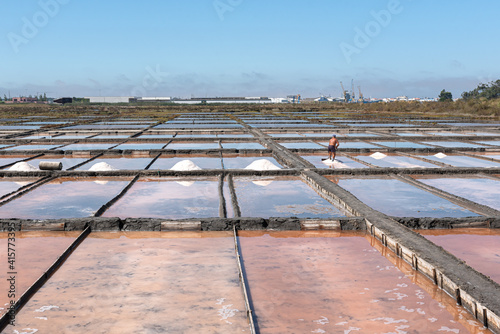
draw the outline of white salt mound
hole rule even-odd
[[[9,171],[37,171],[40,170],[36,167],[26,162],[18,162],[9,168]]]
[[[118,170],[105,162],[101,162],[93,165],[89,170],[90,171],[111,171]]]
[[[446,155],[445,154],[440,152],[440,153],[435,154],[434,156],[440,159],[442,159],[448,156]]]
[[[187,171],[198,170],[202,170],[202,169],[191,161],[189,160],[184,160],[175,164],[171,169],[171,170],[180,171]]]
[[[382,159],[388,156],[384,154],[379,152],[377,152],[370,155],[370,157],[371,157],[378,160]]]
[[[277,170],[281,169],[281,168],[273,164],[273,163],[266,159],[260,159],[253,162],[244,169],[246,169],[262,171],[265,170]]]

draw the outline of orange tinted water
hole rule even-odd
[[[500,283],[500,230],[490,229],[455,229],[451,230],[422,230],[418,231],[431,241],[442,247],[464,261],[473,268],[486,275],[498,283]]]
[[[37,329],[39,333],[228,333],[249,332],[236,263],[232,233],[216,232],[202,232],[173,233],[167,232],[93,233],[85,240],[50,280],[29,302],[17,316],[18,325],[16,329],[28,328]],[[5,333],[13,333],[11,326]]]
[[[15,254],[16,290],[16,300],[40,277],[76,238],[80,232],[18,232],[15,232],[15,240],[14,244]],[[10,285],[7,281],[8,276],[6,272],[10,272],[8,261],[8,233],[4,232],[0,232],[0,314],[6,313],[6,305],[10,300],[7,293]]]
[[[316,231],[311,233],[305,232],[268,233],[250,232],[239,232],[243,259],[260,333],[435,333],[439,332],[464,333],[483,333],[482,327],[464,309],[457,306],[454,300],[434,286],[430,280],[415,272],[406,264],[385,250],[386,257],[370,245],[371,238],[361,233],[336,233]]]

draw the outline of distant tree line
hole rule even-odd
[[[479,99],[483,98],[487,100],[491,100],[493,99],[500,98],[500,78],[499,80],[493,81],[487,84],[479,84],[478,87],[471,91],[462,93],[462,98],[465,100],[475,99]]]

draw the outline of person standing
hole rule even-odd
[[[340,144],[335,134],[334,134],[330,140],[329,141],[328,151],[329,155],[329,159],[333,161],[334,160],[335,160],[336,155],[336,151],[338,148]]]

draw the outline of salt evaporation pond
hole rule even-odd
[[[264,150],[267,148],[265,147],[259,143],[253,142],[222,142],[221,144],[223,149],[229,149],[246,150],[253,149],[260,150]]]
[[[118,170],[140,170],[145,168],[153,159],[152,157],[146,158],[136,157],[126,156],[128,157],[120,156],[105,156],[93,160],[77,168],[77,170],[89,170],[90,167],[97,163],[105,162],[113,167]]]
[[[48,150],[53,149],[62,145],[20,145],[12,147],[8,148],[3,149],[7,151],[22,150],[28,151],[33,150],[31,151],[40,150]]]
[[[336,168],[340,169],[347,168],[369,168],[365,165],[353,160],[346,157],[337,155],[335,162],[333,164],[329,163],[325,163],[323,159],[325,159],[329,156],[326,153],[321,155],[302,155],[301,157],[306,160],[313,164],[317,168],[331,168],[335,169]]]
[[[406,141],[373,141],[374,144],[388,147],[393,148],[429,148],[430,146],[420,144]]]
[[[484,148],[484,146],[479,144],[462,142],[442,141],[433,141],[431,142],[427,141],[422,143],[424,143],[424,144],[449,148]]]
[[[165,149],[170,150],[193,150],[214,149],[218,149],[220,148],[218,143],[217,142],[211,143],[200,143],[202,142],[196,143],[193,142],[189,143],[176,142],[168,144],[165,148]]]
[[[480,324],[450,297],[427,279],[389,251],[385,257],[372,247],[370,238],[359,232],[298,231],[270,232],[239,231],[239,238],[245,270],[260,333],[424,333],[487,333]]]
[[[484,178],[460,177],[442,177],[438,178],[428,177],[418,177],[418,180],[424,183],[455,195],[462,197],[480,204],[486,205],[500,211],[500,180],[496,180]]]
[[[171,157],[167,155],[163,155],[153,163],[150,169],[154,170],[158,169],[162,170],[166,169],[170,169],[176,164],[182,161],[187,159],[191,161],[198,166],[203,169],[222,169],[221,161],[220,157],[210,157],[206,155],[197,155],[175,156]]]
[[[376,166],[382,167],[405,168],[434,168],[438,167],[437,165],[413,158],[402,156],[389,155],[384,157],[385,158],[378,159],[369,155],[357,155],[356,158]]]
[[[439,158],[433,155],[421,155],[420,157],[448,164],[455,167],[482,167],[480,168],[487,167],[500,167],[500,163],[480,159],[466,156],[454,155],[448,155],[443,158]]]
[[[243,169],[254,162],[260,160],[264,159],[268,161],[274,165],[280,167],[282,167],[274,158],[261,156],[257,157],[253,157],[234,155],[223,155],[223,163],[225,169]]]
[[[380,211],[390,216],[409,217],[433,217],[437,218],[448,217],[460,217],[479,216],[479,215],[439,197],[429,192],[422,190],[404,182],[395,179],[371,177],[357,178],[327,176],[327,178],[335,182],[340,186],[350,192],[360,200],[376,210]]]
[[[12,192],[17,190],[25,185],[32,183],[38,180],[39,179],[27,178],[0,178],[0,197],[4,196]]]
[[[167,143],[125,143],[114,147],[114,149],[121,150],[159,150],[163,148],[166,144]]]
[[[234,333],[249,332],[242,292],[239,282],[232,233],[222,232],[128,232],[124,233],[93,233],[79,246],[65,263],[26,305],[16,317],[17,329],[28,328],[36,329],[40,333],[106,333],[110,334],[139,333]],[[6,333],[13,333],[11,327]]]
[[[464,261],[470,266],[482,273],[488,276],[495,281],[500,284],[500,231],[496,229],[475,229],[419,230],[418,232],[434,243],[442,247]]]
[[[98,150],[106,150],[112,147],[117,145],[117,143],[101,143],[103,144],[97,143],[88,143],[86,144],[72,144],[62,147],[62,149],[67,150],[83,150],[87,151]]]
[[[260,217],[264,218],[275,217],[321,218],[341,217],[346,216],[303,182],[296,178],[276,177],[267,177],[263,178],[249,177],[234,177],[234,184],[242,217]]]
[[[79,218],[92,216],[101,206],[105,204],[114,197],[130,182],[131,178],[87,178],[83,179],[71,178],[60,178],[43,185],[0,207],[0,218],[43,219],[74,218]]]
[[[75,166],[88,160],[87,158],[75,158],[70,156],[66,156],[60,155],[62,156],[45,156],[31,160],[28,161],[28,163],[32,164],[37,167],[39,167],[39,162],[44,161],[61,162],[63,165],[63,170],[67,170],[67,169]]]
[[[2,166],[6,166],[6,165],[14,163],[24,159],[28,158],[27,156],[15,157],[4,157],[0,156],[0,168],[2,168]]]
[[[76,238],[80,232],[36,232],[16,231],[14,245],[16,256],[14,270],[10,270],[7,256],[8,240],[9,236],[7,232],[0,232],[0,264],[0,291],[6,292],[0,295],[0,315],[7,313],[7,304],[10,300],[7,293],[10,289],[7,273],[13,271],[17,273],[16,278],[16,300],[40,277]]]
[[[218,184],[217,179],[211,178],[142,178],[131,187],[126,194],[106,211],[103,216],[107,217],[134,218],[142,217],[172,219],[219,217],[219,201]]]

